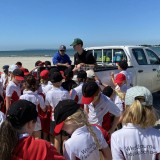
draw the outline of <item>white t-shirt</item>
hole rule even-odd
[[[35,92],[28,90],[29,91],[25,90],[23,91],[23,95],[20,96],[20,100],[21,99],[27,100],[35,104],[36,105],[36,109],[38,113],[38,104],[41,109],[45,109],[45,105],[43,97],[40,95],[39,96],[36,90]],[[37,117],[37,120],[34,131],[38,131],[41,130],[41,124],[40,119],[41,118]]]
[[[13,81],[9,81],[9,83],[6,88],[6,95],[7,97],[11,97],[14,95],[12,94],[17,94],[18,97],[20,97],[21,93],[20,85],[16,85]]]
[[[143,129],[130,123],[128,123],[127,126],[123,126],[123,128],[113,133],[111,137],[111,148],[113,160],[155,160],[155,157],[156,153],[160,153],[160,131],[153,128],[151,128]]]
[[[76,103],[81,104],[83,103],[81,103],[82,99],[82,87],[84,83],[82,82],[78,85],[80,86],[75,87],[74,90],[76,91],[78,98],[78,102]]]
[[[98,103],[97,103],[95,107],[94,107],[93,103],[91,103],[88,105],[84,105],[84,107],[88,107],[89,108],[88,119],[91,124],[97,124],[101,126],[102,124],[104,115],[108,112],[109,112],[116,116],[117,117],[119,117],[121,115],[121,111],[119,109],[108,97],[101,93],[100,95],[100,99]]]
[[[24,99],[29,101],[35,104],[37,108],[36,109],[38,112],[38,104],[41,109],[45,109],[45,105],[43,97],[37,93],[37,91],[34,92],[29,90],[27,91],[28,90],[24,90],[23,93],[24,94],[20,96],[20,99]]]
[[[41,84],[42,92],[45,96],[47,92],[52,89],[53,86],[51,82],[49,80],[47,84]]]
[[[5,116],[3,112],[0,111],[0,127],[2,123],[5,119]]]
[[[113,101],[115,104],[120,110],[122,113],[124,110],[124,100],[122,100],[115,92],[115,96],[113,97]],[[117,85],[115,88],[115,90],[120,90],[124,93],[126,93],[126,92],[128,88],[128,87],[125,83],[124,85],[120,87]]]
[[[45,105],[47,106],[51,106],[52,108],[52,121],[54,121],[54,116],[53,111],[54,113],[54,108],[55,108],[59,101],[67,99],[71,99],[68,91],[63,88],[64,87],[57,88],[53,86],[52,89],[47,92],[45,100]]]
[[[99,160],[100,158],[99,154],[99,150],[97,149],[96,144],[93,137],[92,136],[88,130],[86,126],[84,126],[75,130],[70,138],[65,142],[65,148],[64,155],[66,159],[67,160],[76,160],[76,157],[82,160]],[[92,127],[95,134],[96,132],[96,135],[99,141],[100,145],[100,149],[103,149],[108,147],[108,145],[105,140],[101,132],[97,127],[93,126]]]

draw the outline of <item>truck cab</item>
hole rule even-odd
[[[133,86],[138,85],[147,87],[151,92],[155,92],[160,90],[160,59],[156,53],[150,48],[149,47],[137,46],[103,46],[99,47],[89,47],[85,49],[89,51],[94,55],[97,63],[97,67],[95,69],[96,74],[97,74],[102,81],[103,82],[109,84],[111,83],[110,78],[110,72],[114,72],[116,74],[119,72],[117,68],[117,62],[122,61],[120,60],[125,60],[128,62],[128,66],[129,66],[127,70],[130,75],[131,75],[133,83]]]

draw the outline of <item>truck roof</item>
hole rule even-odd
[[[126,45],[122,46],[124,45],[118,46],[119,45],[115,46],[100,46],[88,47],[84,48],[87,50],[90,49],[104,49],[109,48],[107,49],[112,48],[150,48],[148,47],[141,46],[135,45]]]

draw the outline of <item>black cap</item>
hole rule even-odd
[[[55,123],[56,121],[56,126],[54,130],[54,131],[56,134],[60,133],[61,130],[63,126],[64,122],[67,118],[68,117],[75,113],[80,107],[79,103],[78,105],[74,100],[67,99],[69,100],[65,100],[59,101],[59,102],[55,108],[54,113]]]
[[[93,101],[94,97],[94,95],[97,91],[99,88],[98,84],[95,82],[88,82],[84,84],[83,83],[82,90],[82,95],[83,93],[82,99],[82,103],[85,104],[89,104]]]
[[[56,83],[62,81],[63,78],[60,72],[55,72],[52,74],[50,74],[50,80],[52,83]]]
[[[24,80],[24,72],[20,69],[15,69],[12,74],[15,76],[15,79],[20,81]]]
[[[35,120],[37,118],[38,114],[36,110],[36,105],[29,101],[25,100],[19,100],[15,102],[11,105],[9,110],[7,114],[7,120],[10,121],[10,122],[14,128],[21,128],[23,125],[32,120]]]
[[[84,70],[80,70],[79,72],[78,70],[77,77],[78,78],[83,78],[83,79],[87,78],[87,74]]]

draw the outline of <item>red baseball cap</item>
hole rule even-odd
[[[54,129],[54,135],[58,135],[61,131],[64,125],[64,121],[62,121],[62,122],[56,125]]]
[[[42,72],[41,70],[40,76],[41,78],[46,79],[49,77],[49,71],[47,70],[43,70]]]
[[[23,81],[24,79],[24,75],[23,71],[19,69],[15,69],[13,72],[13,76],[14,75],[16,80]]]
[[[116,75],[114,82],[118,84],[122,84],[126,79],[126,76],[124,74],[120,73]]]

